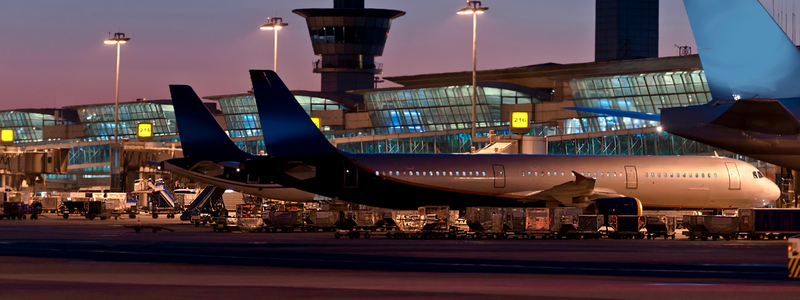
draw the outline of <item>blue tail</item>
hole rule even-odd
[[[714,100],[723,100],[744,99],[754,97],[780,99],[800,97],[800,57],[800,52],[757,0],[683,0],[691,25],[704,71]]]
[[[337,149],[327,140],[276,73],[268,70],[250,70],[250,74],[257,104],[264,140],[265,149],[268,155],[278,157],[294,157],[313,156],[339,153]]]
[[[227,135],[190,86],[184,85],[170,85],[170,91],[177,121],[178,129],[184,157],[213,157],[228,156],[232,158],[238,157],[247,156],[248,154],[239,149]]]

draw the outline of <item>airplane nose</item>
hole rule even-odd
[[[777,200],[781,196],[781,192],[779,187],[774,183],[768,180],[765,181],[769,183],[767,184],[766,185],[766,190],[764,194],[765,196],[763,200],[767,203],[764,204],[769,204]]]

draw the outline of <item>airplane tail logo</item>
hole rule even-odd
[[[332,154],[339,154],[338,150],[327,140],[276,73],[269,70],[250,70],[251,77],[260,119],[266,152],[269,156],[284,157],[299,157]]]

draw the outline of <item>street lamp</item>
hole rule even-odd
[[[278,17],[273,18],[268,18],[269,23],[265,24],[260,27],[261,30],[274,30],[274,62],[273,71],[277,73],[277,60],[278,38],[278,30],[284,27],[288,26],[288,23],[283,23],[282,18]]]
[[[116,73],[116,89],[115,104],[114,115],[115,119],[114,124],[114,139],[115,143],[118,142],[118,116],[119,94],[119,73],[120,51],[120,45],[125,43],[130,40],[130,38],[126,38],[124,33],[118,32],[114,34],[114,38],[111,38],[104,41],[105,44],[117,44]]]
[[[477,14],[483,14],[489,7],[482,7],[480,1],[467,1],[467,7],[461,9],[457,11],[457,14],[463,14],[461,15],[470,14],[473,16],[473,41],[472,46],[473,52],[473,61],[472,84],[473,89],[472,94],[472,130],[471,135],[474,139],[476,132],[475,134],[476,122],[476,30]]]

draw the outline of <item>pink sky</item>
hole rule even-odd
[[[297,8],[331,8],[333,0],[282,1],[274,0],[244,1],[185,0],[158,1],[10,0],[0,4],[0,109],[58,107],[81,104],[114,103],[115,47],[103,44],[109,33],[121,29],[132,41],[122,46],[120,90],[120,101],[132,101],[137,98],[158,99],[169,98],[168,84],[190,84],[202,96],[241,93],[251,89],[247,69],[272,68],[272,33],[258,29],[269,17],[278,16],[291,25],[279,32],[279,73],[291,89],[319,90],[320,76],[312,72],[313,53],[304,19],[290,11]],[[478,69],[495,69],[549,62],[566,63],[593,61],[594,56],[594,0],[484,0],[483,5],[491,9],[478,19]],[[471,70],[471,17],[454,14],[466,4],[461,0],[366,0],[366,7],[403,10],[407,13],[393,22],[384,54],[375,60],[384,64],[384,77]],[[659,56],[676,56],[675,44],[695,46],[682,1],[661,0]],[[395,86],[387,81],[378,87]]]

